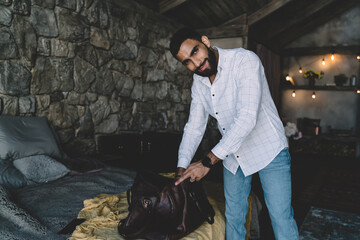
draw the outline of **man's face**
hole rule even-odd
[[[214,51],[207,46],[203,43],[193,39],[186,39],[181,45],[177,55],[177,59],[181,62],[191,71],[201,76],[205,77],[209,77],[213,75],[217,72],[217,60]]]

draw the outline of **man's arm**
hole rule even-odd
[[[187,167],[188,167],[203,137],[207,124],[208,119],[208,115],[203,106],[200,100],[198,90],[197,92],[196,84],[194,81],[191,91],[192,101],[191,101],[189,118],[184,128],[184,132],[181,143],[179,149],[179,154],[177,175],[182,175]]]

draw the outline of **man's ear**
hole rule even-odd
[[[202,35],[201,40],[209,49],[211,45],[210,46],[210,41],[207,36],[203,36]]]

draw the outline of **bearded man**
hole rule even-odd
[[[293,210],[291,206],[291,187],[290,156],[288,150],[288,145],[283,126],[270,93],[262,64],[257,55],[250,51],[240,48],[227,50],[211,46],[209,39],[190,29],[185,28],[176,32],[171,39],[170,48],[172,55],[194,73],[191,94],[192,99],[190,109],[189,119],[185,126],[181,143],[179,148],[178,165],[176,176],[176,185],[188,178],[192,181],[198,181],[204,177],[217,162],[222,161],[225,199],[226,235],[227,240],[236,240],[245,239],[246,232],[245,225],[252,175],[258,172],[260,179],[275,236],[278,240],[293,240],[299,239],[297,225],[293,216]],[[222,137],[218,143],[200,162],[190,163],[201,141],[206,128],[209,115],[213,116],[217,121]]]

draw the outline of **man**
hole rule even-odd
[[[258,171],[276,239],[298,239],[298,231],[296,223],[293,217],[293,210],[291,206],[291,186],[290,163],[287,140],[284,133],[284,129],[270,94],[263,67],[258,57],[252,52],[241,48],[227,50],[211,46],[208,38],[190,29],[181,29],[173,35],[170,45],[170,50],[173,56],[190,70],[195,73],[192,88],[192,98],[189,118],[184,130],[183,138],[180,144],[176,185],[188,178],[192,181],[198,181],[204,177],[215,163],[222,161],[223,166],[225,202],[226,210],[226,239],[231,240],[245,239],[246,232],[245,225],[252,175]],[[205,131],[209,114],[217,119],[219,129],[222,137],[218,144],[200,161],[190,164],[196,150],[200,143]]]

